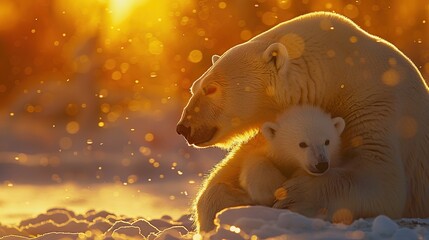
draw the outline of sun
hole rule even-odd
[[[122,0],[109,0],[108,4],[111,15],[111,20],[113,25],[117,25],[120,24],[131,14],[133,7],[135,7],[137,3],[140,4],[145,1],[129,0],[124,1]]]

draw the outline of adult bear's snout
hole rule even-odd
[[[329,166],[329,163],[327,162],[321,162],[317,163],[315,167],[316,167],[319,173],[323,173],[328,170]]]
[[[183,135],[183,137],[187,140],[188,144],[202,147],[205,143],[209,141],[213,138],[217,131],[217,127],[210,127],[212,128],[204,127],[192,130],[192,128],[190,125],[189,127],[183,124],[184,123],[179,123],[176,128],[176,130],[179,135]]]
[[[178,124],[176,128],[177,133],[180,135],[183,135],[187,140],[190,136],[191,132],[191,127],[188,127],[183,124]]]

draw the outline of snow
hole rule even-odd
[[[180,239],[190,234],[188,229],[192,229],[192,224],[187,214],[181,217],[182,222],[175,221],[168,216],[163,217],[159,219],[148,220],[144,219],[136,219],[103,211],[98,212],[93,210],[89,211],[84,214],[76,214],[68,209],[55,208],[48,211],[35,217],[21,221],[21,223],[15,226],[9,225],[0,225],[0,240],[33,239],[81,239],[89,239],[101,237],[97,239],[155,239],[159,240],[166,239]]]
[[[372,227],[372,233],[375,235],[382,237],[391,237],[397,231],[398,227],[398,225],[386,216],[380,215],[374,219]]]
[[[350,225],[334,224],[318,219],[308,218],[284,209],[277,209],[260,206],[244,206],[225,209],[220,212],[215,220],[217,229],[209,233],[202,235],[193,232],[192,222],[189,215],[184,215],[175,221],[168,214],[157,219],[130,218],[105,211],[89,211],[84,214],[78,214],[70,210],[59,208],[52,209],[35,217],[24,220],[18,225],[0,225],[0,240],[23,240],[34,239],[38,240],[67,239],[103,239],[120,240],[131,239],[165,240],[186,239],[190,240],[205,239],[231,239],[235,240],[248,239],[254,240],[261,239],[281,240],[292,239],[389,239],[397,240],[402,239],[429,239],[429,219],[407,219],[393,220],[385,216],[381,215],[373,219],[358,219]]]

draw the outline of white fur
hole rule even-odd
[[[318,106],[335,116],[343,117],[347,126],[342,134],[341,165],[332,168],[325,174],[317,177],[302,174],[287,180],[283,185],[288,194],[286,199],[277,202],[275,207],[287,208],[308,216],[317,216],[321,214],[328,220],[348,222],[361,217],[373,217],[382,213],[392,218],[407,217],[429,217],[429,207],[427,201],[429,197],[429,89],[415,65],[393,45],[364,31],[348,19],[334,13],[311,13],[283,23],[227,51],[194,83],[192,96],[184,110],[179,125],[192,129],[187,140],[200,147],[217,145],[229,148],[232,140],[243,140],[240,135],[257,128],[265,122],[274,120],[276,116],[292,105],[307,104]],[[238,188],[238,175],[222,179],[222,172],[237,172],[219,164],[212,173],[199,193],[196,205],[200,212],[208,211],[213,205],[226,198],[229,190],[210,192],[219,182],[226,183],[232,189]],[[214,82],[220,86],[216,96],[204,96],[204,87]],[[282,50],[281,43],[287,51],[277,50],[274,62],[264,54],[273,45]],[[211,197],[205,197],[208,191]],[[195,112],[196,107],[202,111]]]
[[[317,173],[311,172],[311,167],[318,163],[317,158],[318,154],[323,154],[331,165],[338,165],[340,142],[340,136],[344,128],[344,122],[341,117],[332,118],[317,107],[308,106],[292,107],[281,115],[276,122],[268,122],[263,125],[261,131],[267,141],[267,148],[264,156],[248,153],[249,157],[242,163],[242,170],[240,174],[240,186],[247,191],[254,203],[269,206],[273,206],[275,198],[275,191],[279,189],[285,181],[287,176],[297,168],[304,169],[308,174],[315,175],[323,175]],[[299,147],[299,142],[305,142],[309,146],[303,149]],[[329,145],[325,145],[326,140],[329,140]],[[319,153],[313,150],[321,150]]]

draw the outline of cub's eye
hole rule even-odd
[[[216,92],[217,90],[217,86],[213,85],[209,85],[203,88],[204,95],[210,95]]]
[[[327,141],[326,139],[325,144],[327,147],[330,143],[330,141],[328,140]]]
[[[308,146],[305,142],[301,142],[300,144],[299,142],[299,147],[302,148],[307,148]]]

